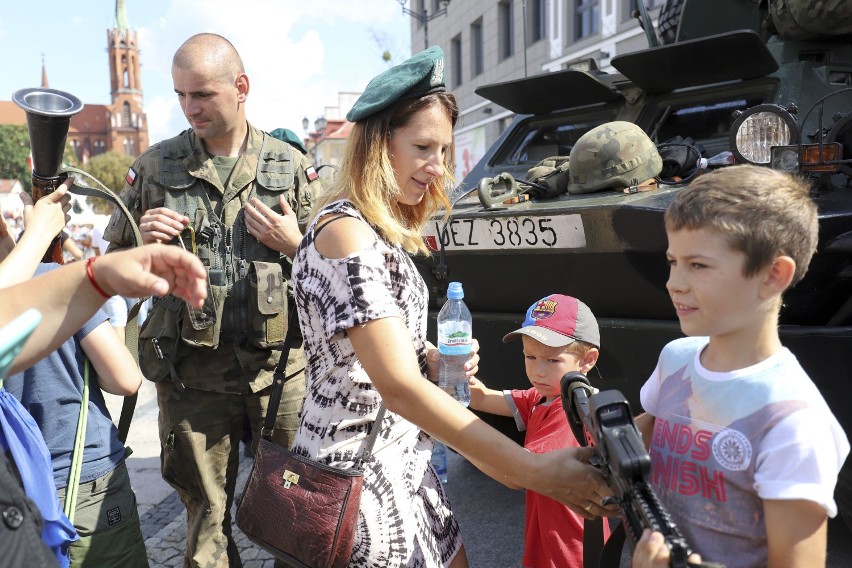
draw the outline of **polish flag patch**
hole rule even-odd
[[[137,174],[133,169],[133,167],[129,168],[127,173],[125,177],[125,182],[126,180],[127,184],[132,186],[135,181]]]
[[[305,170],[306,175],[308,179],[312,182],[318,179],[318,174],[315,169],[311,166],[308,166]]]

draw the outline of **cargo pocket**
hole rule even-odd
[[[210,284],[208,278],[208,295],[201,309],[196,309],[186,304],[186,312],[183,322],[181,337],[188,345],[213,348],[218,347],[221,324],[221,316],[227,292],[227,286],[218,286]]]
[[[139,365],[143,374],[148,380],[156,382],[164,380],[172,380],[176,386],[182,386],[174,368],[178,361],[178,350],[180,338],[180,317],[183,302],[172,296],[168,296],[156,302],[140,331],[139,338]]]
[[[249,342],[256,347],[263,349],[276,349],[284,347],[288,324],[288,282],[284,279],[281,265],[276,262],[269,262],[253,261],[250,266],[248,276],[250,325],[249,326]]]

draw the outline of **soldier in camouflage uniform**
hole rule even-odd
[[[161,466],[164,479],[177,490],[187,510],[186,566],[241,566],[232,533],[230,513],[238,470],[239,442],[244,432],[244,414],[248,415],[256,445],[268,402],[274,370],[279,361],[293,304],[289,303],[290,256],[295,252],[317,188],[316,174],[303,155],[247,123],[244,109],[250,85],[238,53],[224,37],[201,33],[187,40],[173,56],[172,75],[181,106],[192,128],[149,148],[130,168],[122,198],[138,224],[144,242],[172,243],[194,251],[208,269],[209,295],[202,309],[196,310],[171,295],[156,301],[140,333],[140,365],[146,377],[156,382],[160,415]],[[298,332],[285,367],[288,378],[272,438],[279,444],[290,447],[304,392],[304,356]],[[113,215],[105,234],[112,251],[133,245],[131,228],[119,212]]]

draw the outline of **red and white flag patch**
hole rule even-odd
[[[308,179],[312,182],[318,179],[318,175],[317,171],[312,167],[314,166],[308,166],[305,170],[306,175]]]
[[[132,186],[135,181],[137,175],[133,167],[129,168],[127,173],[125,177],[125,182],[126,180],[127,184]]]

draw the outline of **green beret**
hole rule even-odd
[[[416,54],[404,62],[387,70],[373,78],[346,116],[347,121],[357,122],[369,117],[386,108],[399,100],[419,98],[428,94],[445,90],[444,71],[444,55],[440,46],[434,46]]]
[[[289,144],[298,150],[303,154],[307,155],[307,150],[297,135],[292,131],[286,128],[277,128],[269,133],[272,137]]]

